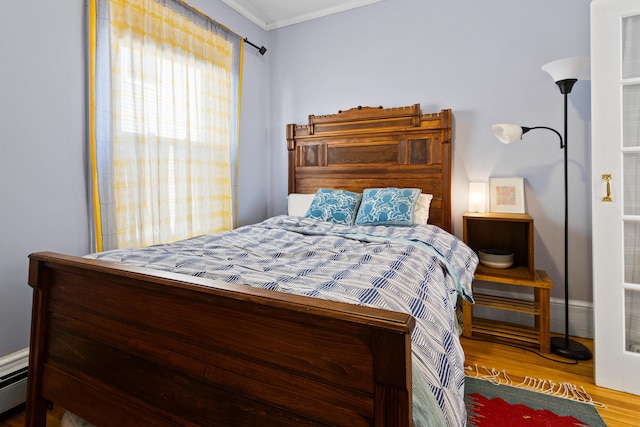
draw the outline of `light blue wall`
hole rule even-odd
[[[270,215],[285,212],[287,186],[285,136],[285,123],[306,123],[308,114],[329,114],[360,105],[392,107],[420,103],[424,113],[451,107],[454,117],[453,221],[456,235],[462,235],[461,216],[468,207],[468,183],[495,177],[525,177],[526,209],[535,221],[536,267],[547,271],[556,284],[551,296],[563,299],[563,167],[558,138],[550,132],[538,131],[527,134],[523,141],[506,146],[496,140],[489,129],[493,123],[515,123],[527,126],[544,125],[563,130],[563,98],[554,82],[540,67],[546,62],[564,57],[589,55],[589,0],[483,1],[387,0],[365,7],[268,32],[270,85],[269,137],[271,177]],[[570,259],[571,299],[591,302],[590,161],[590,81],[581,79],[574,87],[569,103]]]
[[[504,122],[562,127],[562,99],[556,87],[539,67],[548,60],[589,53],[589,3],[585,0],[540,0],[535,2],[481,1],[390,0],[266,33],[218,0],[188,0],[191,5],[268,50],[264,58],[247,46],[245,58],[241,129],[239,221],[245,225],[285,211],[287,187],[285,124],[306,122],[308,114],[324,114],[359,105],[394,107],[421,102],[425,113],[451,107],[454,113],[454,222],[457,234],[461,234],[461,215],[467,208],[467,183],[493,176],[525,176],[527,209],[536,221],[536,262],[559,284],[562,278],[562,156],[552,135],[531,132],[522,143],[504,147],[495,141],[489,130],[491,123]],[[84,0],[25,0],[6,2],[0,15],[0,133],[0,356],[28,345],[32,293],[27,285],[27,254],[36,251],[49,250],[80,255],[90,251],[86,201],[85,159]],[[570,103],[571,258],[572,298],[591,301],[589,146],[590,82],[581,80],[574,88]],[[558,285],[553,295],[563,296]]]
[[[45,250],[80,255],[90,252],[85,171],[86,167],[85,114],[84,0],[22,0],[3,3],[0,15],[0,320],[0,357],[28,346],[31,308],[31,289],[27,285],[28,253]],[[267,76],[267,60],[248,47],[245,57],[244,90],[241,127],[240,222],[245,224],[264,219],[267,214],[266,144]],[[259,44],[265,44],[266,33],[218,0],[190,0],[190,4],[240,34]]]
[[[31,304],[31,289],[27,286],[28,254],[34,251],[49,250],[82,255],[88,251],[88,227],[84,173],[85,162],[84,135],[84,72],[82,26],[82,2],[78,0],[40,1],[6,2],[0,15],[0,136],[1,140],[0,171],[0,356],[28,345]]]

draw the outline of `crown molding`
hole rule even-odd
[[[276,29],[314,19],[338,13],[379,2],[384,0],[356,0],[344,1],[339,5],[328,7],[324,7],[321,0],[317,1],[314,7],[308,12],[299,14],[292,16],[284,16],[281,18],[276,18],[271,21],[269,17],[263,15],[258,11],[251,10],[236,0],[220,0],[225,4],[266,31]],[[264,4],[265,0],[253,0],[258,4]]]

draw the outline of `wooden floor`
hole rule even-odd
[[[542,355],[535,350],[485,341],[461,338],[466,356],[466,365],[474,367],[501,370],[505,370],[515,383],[520,383],[525,376],[552,380],[558,382],[567,382],[583,387],[590,394],[594,401],[604,404],[606,408],[599,408],[598,411],[608,427],[636,427],[640,425],[640,397],[595,386],[593,378],[593,361],[582,361],[577,363],[567,364],[567,360],[553,355]],[[19,407],[14,410],[0,416],[0,427],[24,427],[24,407]],[[63,413],[62,408],[56,407],[48,414],[47,427],[58,427]],[[579,340],[592,349],[592,340]]]
[[[0,427],[24,427],[25,423],[24,410],[24,405],[19,406],[19,407],[0,415]],[[54,407],[52,410],[48,411],[47,418],[47,427],[59,427],[61,419],[64,413],[64,409],[60,407]]]
[[[599,413],[608,427],[640,427],[640,396],[623,393],[600,387],[594,386],[594,365],[593,360],[576,362],[567,360],[551,354],[542,354],[534,349],[506,345],[492,342],[463,338],[461,339],[466,355],[466,365],[484,367],[488,369],[505,370],[516,385],[521,382],[526,376],[536,378],[552,380],[556,382],[567,382],[584,388],[594,401],[604,404],[605,408],[598,408]],[[593,346],[592,340],[576,339],[592,350]]]

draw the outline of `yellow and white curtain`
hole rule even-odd
[[[231,229],[234,224],[235,212],[238,132],[243,42],[239,36],[178,0],[89,0],[90,44],[90,146],[92,189],[92,209],[95,228],[95,249],[99,251],[117,248],[139,247],[178,240],[200,234]]]

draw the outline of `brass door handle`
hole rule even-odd
[[[602,202],[612,202],[611,189],[611,181],[612,175],[610,174],[602,174],[602,179],[606,180],[606,189],[607,195],[603,197],[602,198]]]

